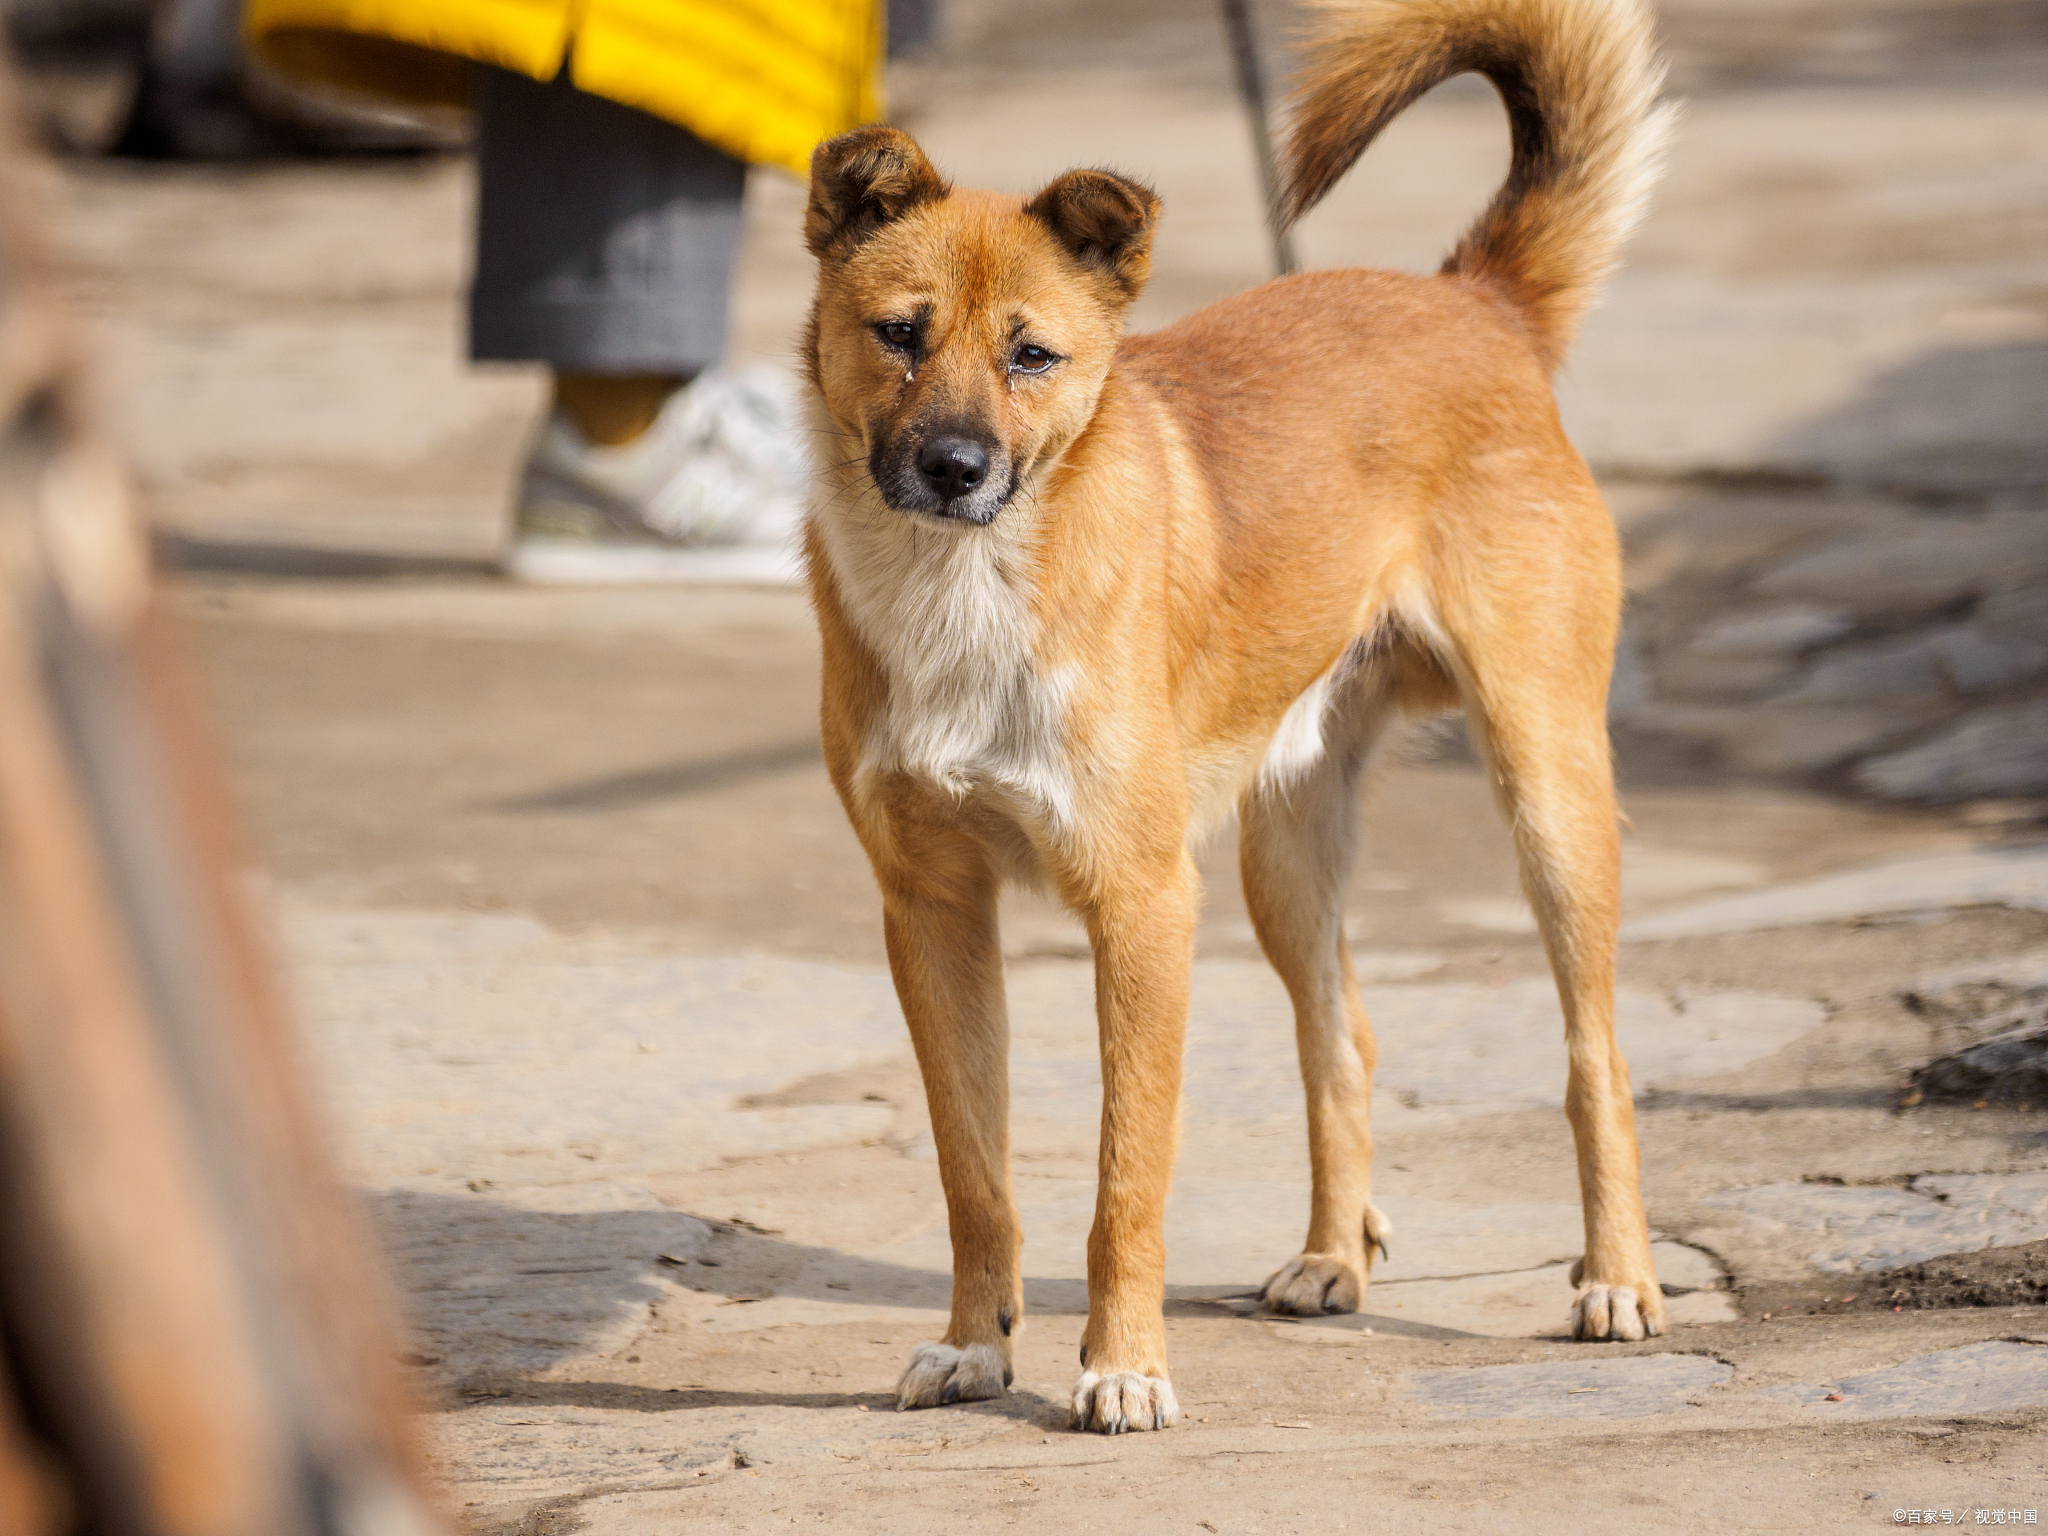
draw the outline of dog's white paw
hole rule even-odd
[[[1661,1320],[1632,1286],[1593,1283],[1580,1285],[1573,1304],[1571,1316],[1572,1337],[1583,1342],[1612,1340],[1634,1342],[1662,1333]]]
[[[936,1341],[917,1345],[896,1387],[899,1411],[969,1401],[1001,1397],[1012,1376],[998,1349],[988,1344],[974,1344],[959,1348]]]
[[[1131,1372],[1112,1372],[1104,1374],[1085,1369],[1076,1382],[1073,1400],[1073,1428],[1107,1435],[1162,1429],[1179,1424],[1182,1414],[1168,1379]]]
[[[1366,1281],[1357,1266],[1331,1253],[1303,1253],[1290,1261],[1266,1281],[1261,1292],[1264,1304],[1277,1313],[1300,1316],[1357,1312],[1363,1297]]]

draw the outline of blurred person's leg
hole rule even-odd
[[[538,546],[621,547],[775,541],[794,518],[798,477],[788,402],[756,375],[710,373],[725,349],[732,273],[741,236],[746,166],[673,123],[576,89],[564,79],[548,83],[482,67],[476,81],[479,187],[477,262],[470,303],[471,356],[477,360],[542,361],[554,372],[553,408],[531,452],[520,491],[515,562]]]
[[[728,289],[741,231],[746,165],[670,122],[577,89],[564,79],[545,84],[501,69],[477,70],[479,243],[470,307],[472,357],[481,360],[539,360],[563,372],[615,377],[692,375],[717,361],[725,344]]]
[[[888,57],[892,60],[920,51],[936,41],[938,21],[938,0],[886,0],[886,32]]]

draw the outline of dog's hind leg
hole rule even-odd
[[[1008,1136],[1008,1030],[996,916],[997,884],[981,845],[950,829],[897,825],[898,860],[876,861],[884,896],[885,935],[892,971],[923,1079],[948,1213],[954,1260],[950,1325],[942,1341],[918,1345],[896,1388],[900,1409],[1000,1396],[1011,1382],[1012,1334],[1022,1325],[1021,1231],[1011,1183]]]
[[[1664,1303],[1654,1271],[1642,1198],[1629,1073],[1614,1036],[1614,979],[1619,917],[1619,823],[1605,715],[1617,604],[1603,561],[1587,560],[1576,583],[1559,560],[1546,582],[1530,581],[1469,610],[1484,621],[1445,616],[1464,663],[1460,670],[1468,722],[1490,770],[1497,798],[1513,832],[1524,890],[1536,917],[1562,1005],[1568,1058],[1566,1109],[1576,1144],[1586,1247],[1573,1275],[1572,1331],[1576,1338],[1636,1340],[1663,1331]],[[1589,491],[1590,506],[1604,532],[1606,515]]]
[[[1364,673],[1330,702],[1324,724],[1322,753],[1298,780],[1254,786],[1240,805],[1240,861],[1245,898],[1262,948],[1287,987],[1295,1014],[1296,1039],[1307,1104],[1312,1190],[1308,1232],[1303,1251],[1265,1282],[1262,1299],[1276,1311],[1300,1315],[1357,1311],[1367,1285],[1375,1246],[1383,1252],[1389,1225],[1370,1200],[1370,1091],[1376,1051],[1357,985],[1342,922],[1343,893],[1359,834],[1358,786],[1371,745],[1392,712],[1383,677]]]

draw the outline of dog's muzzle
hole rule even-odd
[[[1013,486],[1011,464],[999,445],[962,433],[942,433],[877,447],[870,457],[870,471],[886,503],[894,509],[984,526],[990,523],[1011,497]]]

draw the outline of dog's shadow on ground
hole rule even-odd
[[[368,1197],[369,1214],[383,1241],[412,1336],[408,1355],[461,1403],[485,1404],[493,1400],[659,1411],[750,1405],[894,1409],[887,1390],[786,1394],[721,1391],[714,1381],[680,1383],[673,1391],[613,1382],[534,1379],[573,1359],[625,1350],[650,1321],[652,1306],[682,1286],[719,1306],[745,1307],[785,1298],[845,1309],[847,1322],[872,1322],[875,1307],[919,1309],[932,1319],[925,1333],[936,1337],[950,1299],[951,1277],[944,1272],[845,1254],[727,1219],[656,1209],[556,1212],[532,1210],[488,1197],[391,1190]],[[1026,1279],[1026,1313],[1040,1317],[1085,1317],[1087,1285],[1079,1277]],[[1064,1421],[1066,1405],[1015,1389],[1004,1398],[972,1409],[1024,1421]],[[1169,1314],[1220,1316],[1219,1302],[1246,1287],[1169,1287]],[[806,1322],[830,1323],[829,1311],[808,1313]]]
[[[787,1408],[828,1411],[862,1408],[890,1419],[876,1421],[900,1428],[914,1428],[916,1416],[897,1422],[897,1401],[892,1390],[876,1389],[841,1392],[787,1393],[738,1391],[695,1387],[658,1388],[595,1380],[546,1380],[502,1379],[458,1389],[454,1395],[455,1407],[486,1406],[494,1402],[533,1407],[555,1407],[653,1413],[667,1413],[739,1408]],[[1071,1411],[1067,1402],[1015,1384],[998,1399],[947,1405],[950,1410],[986,1419],[1001,1419],[1048,1429],[1067,1429]]]

